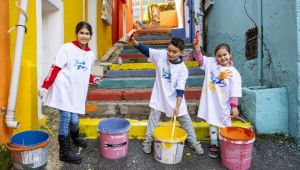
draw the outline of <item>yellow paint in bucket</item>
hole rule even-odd
[[[182,129],[178,127],[175,127],[175,129],[173,139],[171,139],[172,130],[172,126],[163,126],[156,128],[153,133],[154,138],[161,141],[166,142],[172,143],[176,143],[185,141],[185,140],[187,136],[186,132]]]
[[[180,162],[182,158],[184,146],[184,142],[187,137],[187,136],[186,132],[182,129],[178,127],[175,127],[173,138],[172,137],[172,126],[161,126],[156,128],[155,128],[153,132],[154,140],[154,156],[157,161],[167,164],[174,164]]]

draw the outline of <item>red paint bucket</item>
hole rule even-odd
[[[121,158],[126,156],[128,152],[128,141],[129,143],[128,136],[128,132],[130,128],[130,124],[128,120],[119,118],[108,118],[108,119],[101,121],[98,125],[98,132],[100,132],[100,147],[101,155],[105,158],[112,159],[116,159]]]
[[[250,168],[251,166],[252,155],[254,140],[255,142],[255,134],[252,128],[249,129],[240,127],[231,126],[229,127],[221,128],[219,133],[221,152],[221,161],[223,165],[224,166],[229,169],[236,170],[245,170]],[[239,118],[241,120],[245,122],[243,119]]]

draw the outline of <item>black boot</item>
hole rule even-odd
[[[61,161],[66,162],[72,163],[75,164],[80,164],[81,162],[81,157],[78,156],[71,151],[70,144],[70,137],[68,136],[59,135],[58,138],[60,147],[59,152],[59,157]]]
[[[86,148],[87,147],[87,143],[85,139],[81,138],[79,135],[79,129],[75,132],[70,131],[72,140],[73,140],[74,144],[80,147]]]

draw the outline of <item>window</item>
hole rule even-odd
[[[246,41],[245,52],[245,56],[247,59],[248,60],[256,59],[257,57],[258,40],[258,29],[259,28],[255,27],[250,29],[246,32]]]

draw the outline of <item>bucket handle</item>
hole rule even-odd
[[[36,149],[41,148],[48,145],[50,141],[48,140],[44,142],[34,146],[21,148],[9,146],[11,145],[7,143],[4,144],[5,147],[11,151],[27,151]]]
[[[240,120],[245,123],[247,123],[247,121],[240,117],[237,117],[229,116],[225,118],[222,122],[223,124],[227,119],[232,118],[236,118]],[[250,126],[249,128],[253,133],[254,131],[254,130],[252,126]],[[220,127],[219,130],[220,132]]]

